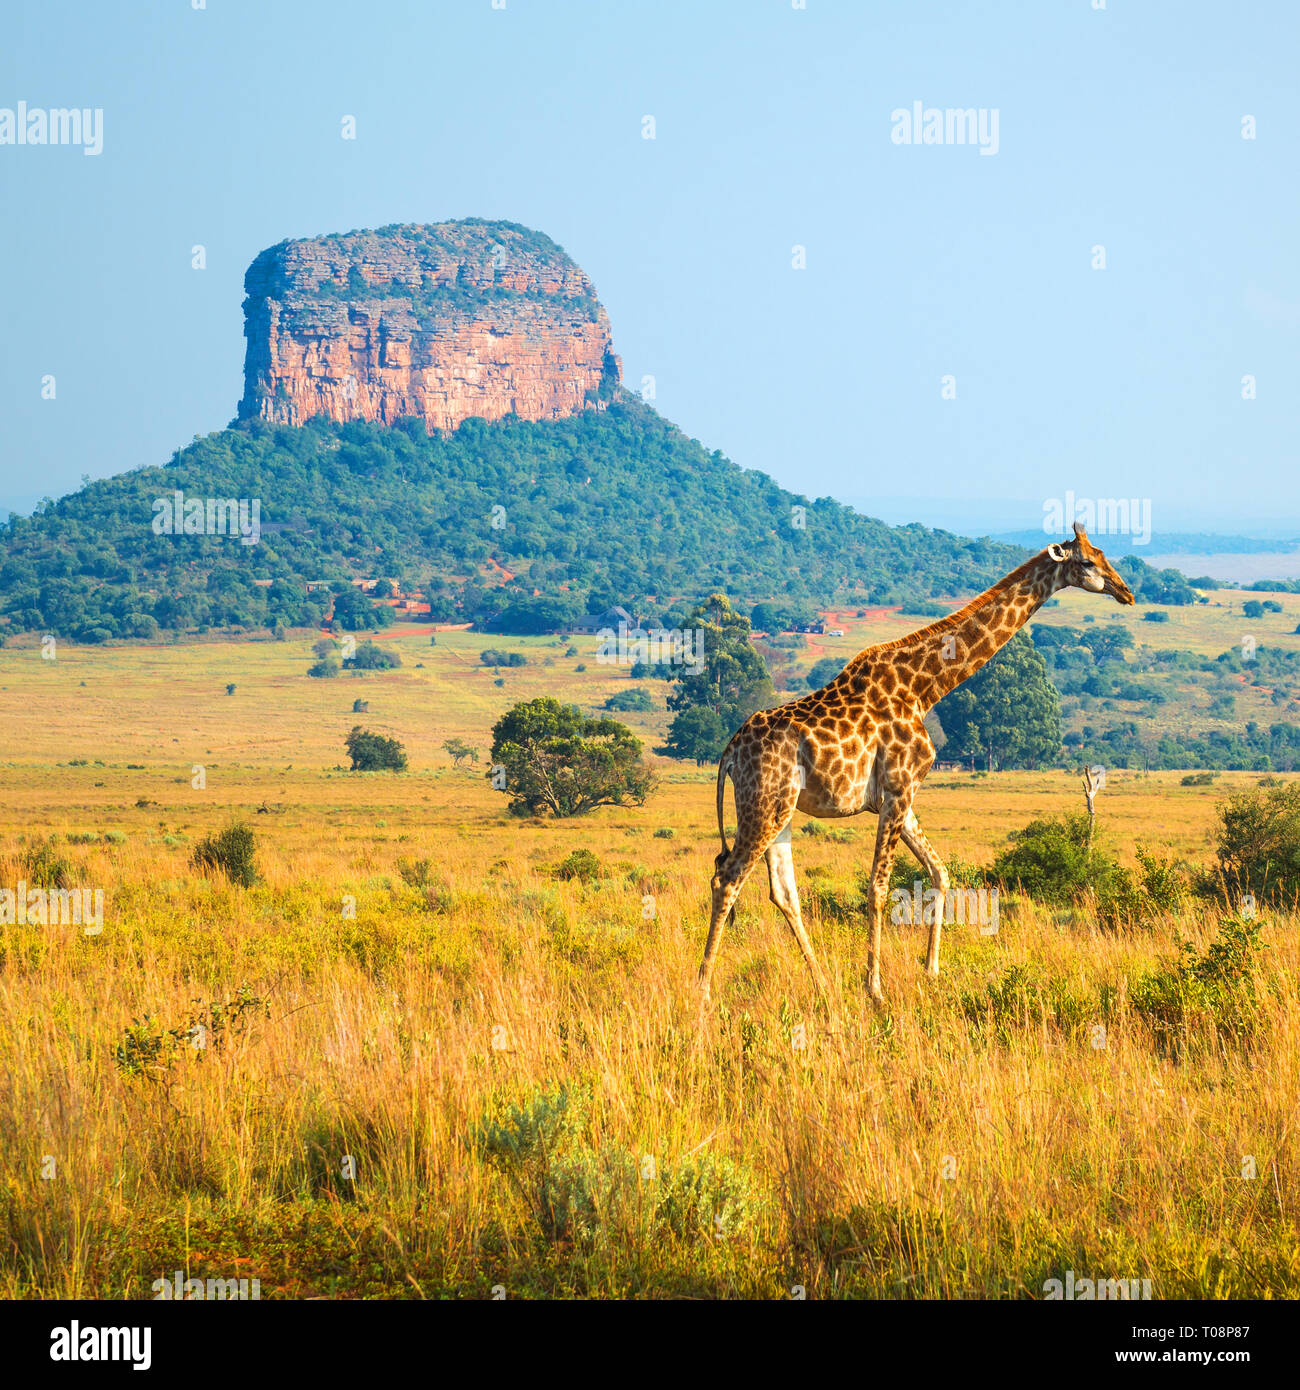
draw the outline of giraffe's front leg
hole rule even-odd
[[[896,851],[910,807],[908,800],[887,791],[882,799],[872,870],[868,893],[869,931],[868,985],[871,998],[878,1006],[884,1002],[879,967],[881,931],[884,906],[888,898],[889,880]]]

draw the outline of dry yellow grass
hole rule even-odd
[[[260,1278],[263,1296],[435,1296],[439,1294],[746,1295],[1041,1296],[1048,1277],[1151,1278],[1157,1296],[1296,1295],[1300,1290],[1295,1144],[1300,1078],[1297,919],[1266,916],[1258,1025],[1244,1042],[1202,1032],[1180,1056],[1163,1049],[1130,1000],[1135,980],[1173,958],[1180,933],[1204,946],[1219,916],[1204,907],[1107,935],[1022,903],[992,938],[950,928],[938,986],[923,981],[921,928],[886,927],[883,1013],[865,1000],[860,922],[821,919],[812,885],[846,891],[870,855],[871,817],[849,843],[796,835],[796,866],[814,941],[836,980],[834,1009],[822,1009],[764,884],[748,886],[714,984],[715,1010],[700,1023],[693,989],[714,852],[711,774],[673,766],[646,807],[537,826],[512,822],[479,771],[451,771],[437,745],[458,733],[484,748],[494,712],[576,673],[528,667],[503,690],[425,669],[354,681],[304,682],[304,644],[78,653],[43,671],[35,652],[0,651],[5,727],[23,730],[1,769],[0,888],[19,881],[26,847],[54,832],[78,882],[106,890],[104,933],[6,925],[0,974],[0,1295],[149,1297],[151,1281],[171,1272]],[[475,1128],[504,1102],[565,1087],[592,1098],[577,1161],[596,1175],[598,1238],[549,1240],[520,1191],[485,1156]],[[978,862],[1031,817],[1081,804],[1074,778],[1046,773],[932,777],[918,810],[942,850]],[[1126,855],[1133,839],[1205,860],[1217,801],[1245,775],[1190,789],[1169,775],[1114,775],[1101,799],[1101,826]],[[688,1154],[734,1159],[750,1193],[735,1229],[671,1235],[647,1223],[657,1184]],[[245,985],[270,1008],[226,1047],[182,1048],[151,1077],[127,1074],[113,1059],[135,1019],[156,1035]],[[263,883],[245,890],[191,870],[192,844],[239,813],[257,829]],[[408,776],[337,774],[342,735],[355,721],[398,734],[414,755]],[[1003,1038],[975,1000],[1024,964],[1072,1007],[1002,1016]],[[631,1156],[638,1203],[602,1198],[598,1174],[611,1153]],[[556,880],[553,867],[577,847],[592,848],[608,871],[595,885]],[[211,758],[204,792],[190,787],[190,764]],[[350,714],[354,691],[381,717]]]

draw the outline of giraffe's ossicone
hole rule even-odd
[[[929,976],[937,977],[944,901],[949,887],[947,871],[913,813],[913,800],[936,755],[924,725],[925,715],[945,695],[985,665],[1054,593],[1067,586],[1110,595],[1123,605],[1136,602],[1128,587],[1076,522],[1072,542],[1051,545],[950,616],[900,639],[864,649],[827,686],[786,704],[757,712],[736,732],[721,757],[717,782],[717,811],[722,850],[715,860],[710,927],[698,981],[705,998],[724,932],[746,879],[762,858],[767,858],[772,899],[784,914],[820,989],[828,986],[802,922],[794,874],[789,829],[796,810],[818,818],[840,818],[871,810],[879,817],[867,902],[869,922],[868,982],[872,999],[882,1001],[879,965],[881,923],[893,861],[900,839],[920,861],[938,894],[929,934],[926,965]],[[735,844],[726,846],[723,798],[728,777],[734,786],[737,826]]]

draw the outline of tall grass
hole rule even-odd
[[[1239,959],[1214,954],[1222,913],[1189,906],[1105,934],[1020,898],[994,938],[949,928],[939,984],[923,980],[924,928],[885,927],[883,1012],[868,1005],[861,917],[819,913],[806,870],[849,901],[863,845],[810,840],[797,854],[811,934],[834,980],[833,1008],[823,1009],[764,885],[747,888],[702,1021],[694,992],[713,839],[707,795],[588,818],[579,826],[506,826],[477,781],[410,782],[409,803],[385,808],[386,827],[321,799],[258,825],[261,881],[248,888],[190,868],[190,844],[149,810],[119,818],[127,839],[57,845],[73,882],[111,885],[103,934],[91,938],[66,928],[0,928],[0,1295],[144,1297],[163,1273],[260,1277],[263,1297],[483,1295],[742,1296],[1039,1297],[1053,1276],[1150,1277],[1158,1297],[1300,1294],[1295,1135],[1300,1078],[1297,917],[1261,912],[1248,1006],[1216,1014],[1213,999],[1234,999]],[[584,1098],[558,1143],[543,1137],[516,1163],[504,1154],[501,1124],[564,1093]],[[591,847],[606,871],[600,878],[557,878],[554,867],[577,847]],[[0,839],[0,887],[18,880],[29,846]],[[169,1039],[145,1067],[121,1063],[130,1037]],[[194,1046],[194,1021],[238,1019],[205,1045]],[[1196,1045],[1169,1046],[1172,1029]]]

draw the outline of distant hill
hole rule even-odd
[[[890,528],[833,501],[800,497],[704,448],[634,398],[555,422],[466,422],[456,433],[428,435],[419,421],[397,428],[316,420],[299,429],[248,420],[177,451],[169,464],[92,483],[35,514],[0,526],[0,630],[47,630],[83,641],[149,637],[157,630],[315,624],[330,607],[330,594],[307,583],[393,576],[427,589],[435,618],[487,621],[507,610],[537,608],[534,589],[551,602],[540,621],[617,601],[642,606],[724,590],[744,604],[775,596],[878,604],[960,595],[986,586],[1024,558],[1017,548],[910,527]],[[255,545],[224,536],[155,534],[155,502],[178,491],[187,499],[256,499],[263,533]]]
[[[1140,558],[1172,554],[1191,557],[1198,556],[1265,554],[1293,554],[1300,550],[1300,538],[1265,538],[1211,533],[1159,532],[1152,531],[1148,542],[1140,544],[1130,536],[1097,534],[1093,538],[1108,556],[1134,555]],[[1052,538],[1040,529],[994,533],[992,538],[1004,543],[1039,548]]]
[[[425,589],[433,619],[473,621],[503,631],[546,630],[613,603],[659,612],[721,590],[743,605],[782,596],[809,603],[904,604],[926,616],[939,598],[959,599],[987,587],[1026,557],[1020,546],[962,538],[916,525],[893,528],[825,497],[811,501],[702,447],[622,388],[607,317],[586,274],[546,235],[512,223],[469,219],[283,242],[257,255],[245,278],[245,387],[234,425],[176,452],[169,464],[102,480],[0,527],[0,634],[39,630],[85,642],[152,638],[157,632],[315,625],[337,608],[353,628],[392,618],[353,593],[353,580],[385,578]],[[1124,573],[1140,600],[1185,603],[1196,597],[1180,575],[1126,560]]]

